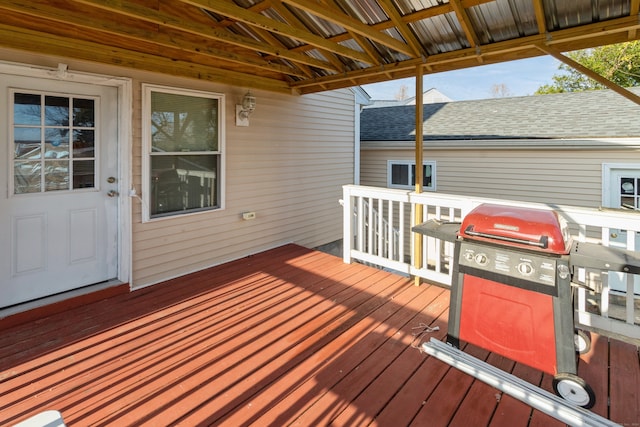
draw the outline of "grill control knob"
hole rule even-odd
[[[482,253],[479,253],[475,255],[475,261],[478,265],[482,266],[486,266],[488,264],[489,260],[486,254]]]
[[[533,274],[534,270],[533,266],[530,263],[526,262],[521,262],[518,266],[517,268],[520,273],[524,276],[529,276]]]

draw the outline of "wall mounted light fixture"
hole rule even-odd
[[[256,105],[256,99],[249,90],[243,97],[241,105],[236,105],[236,126],[249,126],[249,117],[255,109]]]

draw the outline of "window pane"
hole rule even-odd
[[[14,127],[14,133],[15,151],[14,155],[16,159],[36,159],[41,157],[41,139],[40,128],[28,128]]]
[[[45,162],[45,191],[69,190],[69,161],[57,161],[49,161]]]
[[[74,158],[83,157],[94,157],[95,153],[95,149],[94,144],[95,136],[94,138],[95,132],[92,130],[73,130],[73,154]]]
[[[17,194],[41,192],[41,165],[40,161],[16,161],[14,165],[14,193]]]
[[[159,152],[218,151],[217,131],[218,127],[217,118],[218,100],[192,96],[152,92],[151,97],[152,110],[151,115],[152,152]]]
[[[95,125],[94,110],[95,112],[94,104],[94,100],[90,99],[82,99],[74,98],[73,101],[73,125],[77,127],[94,127]]]
[[[65,97],[47,96],[45,98],[45,125],[50,126],[69,126],[69,98]]]
[[[14,93],[14,124],[21,125],[41,125],[41,96],[32,94]]]
[[[45,158],[52,159],[69,158],[69,133],[68,129],[53,129],[49,128],[45,130]]]
[[[635,194],[635,190],[634,179],[632,178],[621,178],[621,194]]]
[[[79,161],[73,161],[73,189],[86,188],[93,188],[95,185],[95,171],[94,160],[83,160]]]
[[[431,165],[423,165],[423,187],[431,187],[432,185],[432,169]]]
[[[200,209],[219,206],[218,182],[217,178],[218,168],[218,155],[177,155],[173,156],[151,156],[151,216],[168,213]]]
[[[409,170],[408,165],[404,164],[392,164],[391,169],[391,183],[395,185],[409,185]]]

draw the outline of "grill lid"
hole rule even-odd
[[[458,235],[464,238],[501,244],[510,246],[530,249],[557,254],[568,254],[571,249],[571,240],[565,220],[557,215],[556,211],[492,204],[482,204],[473,210],[464,218]]]

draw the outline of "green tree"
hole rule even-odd
[[[620,86],[627,87],[640,86],[640,40],[570,52],[566,55],[570,58],[608,79]],[[573,92],[607,88],[569,66],[563,63],[558,68],[564,73],[557,74],[552,77],[553,83],[541,86],[534,94]]]

